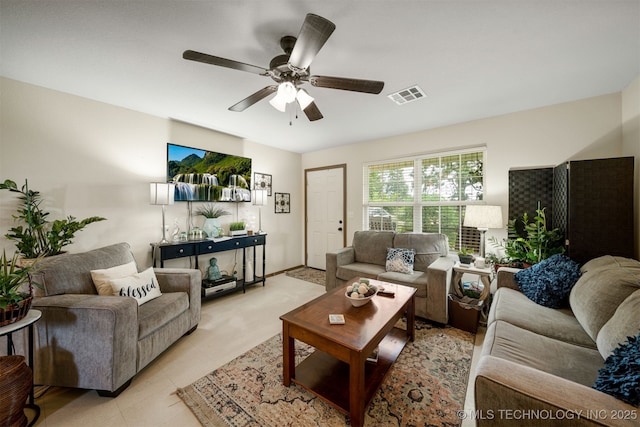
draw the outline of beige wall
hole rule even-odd
[[[301,213],[295,203],[302,199],[302,185],[298,179],[301,166],[301,155],[275,149],[210,130],[117,107],[7,79],[0,79],[2,98],[0,114],[0,180],[11,179],[20,184],[28,177],[30,188],[41,192],[53,219],[71,215],[80,218],[96,215],[107,217],[108,221],[92,224],[77,234],[74,244],[68,247],[69,251],[76,252],[122,241],[129,242],[141,267],[151,265],[150,243],[161,239],[161,207],[149,205],[149,182],[164,181],[166,174],[166,146],[169,142],[253,158],[252,170],[273,175],[274,191],[291,193],[292,214],[274,214],[273,197],[269,197],[269,205],[262,208],[262,225],[267,234],[267,274],[304,263],[301,228],[290,224],[298,224]],[[11,217],[16,207],[15,194],[0,190],[0,235],[4,235],[12,223]],[[239,217],[257,226],[258,208],[247,203],[228,205],[234,216],[223,217],[223,225]],[[186,229],[187,217],[186,202],[167,207],[167,224],[171,225],[177,219],[182,229]],[[231,271],[235,261],[232,252],[219,256],[221,269]],[[2,237],[0,247],[13,251],[13,243]],[[175,260],[169,266],[188,266],[188,260]],[[199,217],[194,220],[196,225],[202,226],[204,218]]]
[[[640,90],[640,75],[622,92],[622,122],[623,144],[623,152],[625,156],[635,156],[635,186],[637,193],[640,192]],[[635,198],[634,208],[635,230],[636,230],[635,249],[636,258],[640,258],[640,196]]]
[[[79,234],[69,250],[75,252],[121,241],[129,241],[140,264],[151,264],[149,244],[161,237],[161,208],[148,204],[148,183],[165,177],[166,143],[170,142],[251,157],[254,171],[273,174],[274,191],[291,193],[292,214],[274,214],[273,197],[269,198],[269,206],[262,207],[263,229],[268,232],[267,274],[302,264],[304,255],[303,189],[304,169],[347,163],[347,239],[349,243],[354,231],[362,228],[362,166],[364,162],[401,157],[414,154],[478,146],[487,146],[486,199],[488,203],[501,205],[505,214],[508,200],[508,169],[513,168],[552,166],[568,159],[584,159],[629,155],[640,156],[638,95],[640,83],[638,78],[622,92],[435,129],[300,155],[276,149],[210,130],[121,108],[7,79],[0,79],[2,98],[0,114],[0,181],[9,178],[20,182],[28,178],[32,189],[42,191],[54,218],[73,215],[79,218],[94,215],[106,216],[108,221],[91,225]],[[0,194],[0,234],[4,235],[12,223],[10,218],[15,208],[15,196],[3,190]],[[187,213],[185,203],[167,207],[167,223],[171,225],[176,218],[184,229]],[[257,207],[240,203],[226,222],[238,217],[257,222]],[[235,262],[231,253],[220,257],[222,269],[230,270]],[[0,237],[0,248],[14,249],[12,243]],[[171,266],[189,265],[184,261],[174,261]]]
[[[554,166],[566,160],[614,157],[623,155],[621,116],[621,94],[617,93],[475,121],[399,136],[309,153],[302,156],[302,169],[347,162],[347,241],[351,242],[353,232],[363,228],[362,207],[362,171],[363,163],[376,160],[389,159],[420,153],[435,152],[477,146],[487,146],[486,181],[485,201],[502,206],[506,223],[508,200],[508,169]],[[489,230],[489,234],[502,236],[505,232]]]

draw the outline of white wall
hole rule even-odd
[[[252,170],[273,175],[274,191],[291,193],[292,214],[274,214],[273,196],[262,210],[262,227],[267,233],[267,274],[303,264],[302,236],[300,227],[290,225],[301,223],[302,213],[294,201],[302,200],[302,185],[298,179],[301,166],[301,155],[260,145],[225,134],[175,121],[164,119],[7,79],[0,79],[2,98],[0,114],[0,180],[11,179],[21,185],[27,177],[31,189],[41,191],[52,219],[71,215],[80,218],[96,215],[106,217],[107,221],[92,224],[77,234],[74,244],[68,247],[69,252],[78,252],[122,241],[130,242],[140,267],[151,265],[150,243],[161,239],[161,207],[149,205],[149,182],[165,180],[166,174],[166,143],[170,142],[252,158]],[[15,194],[0,190],[0,236],[13,225],[11,217],[17,206]],[[235,215],[221,218],[224,225],[238,217],[253,222],[257,228],[258,208],[247,203],[228,205]],[[177,218],[182,229],[186,229],[187,217],[186,202],[167,207],[167,225]],[[221,269],[230,270],[233,266],[233,252],[219,256]],[[13,253],[14,244],[1,236],[0,247]],[[175,260],[169,266],[188,266],[188,260]],[[194,220],[197,226],[202,226],[204,218],[199,217]]]
[[[636,189],[640,189],[640,77],[638,75],[622,93],[622,122],[623,144],[623,152],[625,156],[635,156],[635,183]],[[640,254],[640,197],[636,197],[634,205],[634,215],[636,235],[635,244],[635,253],[638,258]]]
[[[389,159],[420,153],[425,153],[479,146],[487,146],[486,181],[485,201],[502,206],[506,224],[508,205],[508,169],[554,166],[566,160],[614,157],[622,155],[621,105],[621,94],[617,93],[582,100],[414,133],[304,154],[302,158],[302,169],[347,162],[347,242],[351,242],[354,231],[363,229],[362,213],[363,163],[376,160]],[[502,236],[504,232],[490,230],[489,234]],[[411,108],[410,104],[402,108]]]

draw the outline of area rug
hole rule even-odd
[[[320,285],[325,287],[326,279],[326,273],[324,270],[320,270],[308,267],[302,267],[297,269],[288,271],[287,270],[286,275],[292,277]]]
[[[298,385],[286,387],[282,384],[282,336],[276,335],[225,365],[176,393],[192,411],[203,426],[262,427],[303,426],[321,427],[349,425],[349,417]],[[455,426],[460,424],[459,411],[463,409],[473,350],[474,335],[451,327],[435,327],[418,319],[415,341],[407,345],[387,374],[366,412],[364,425],[368,427],[393,426]],[[296,340],[296,364],[313,352],[313,348]]]

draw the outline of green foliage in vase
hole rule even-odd
[[[230,212],[213,204],[207,204],[198,208],[195,213],[202,216],[206,218],[218,218],[222,216],[232,215]]]
[[[239,222],[232,222],[230,225],[230,231],[237,231],[244,230],[245,228],[245,223],[241,221]]]
[[[18,260],[19,254],[16,252],[12,258],[7,257],[5,250],[0,258],[0,308],[4,309],[8,306],[15,304],[29,297],[31,294],[20,290],[23,284],[30,282],[29,272],[33,265],[22,267],[18,267]]]
[[[499,242],[493,236],[489,241],[495,246],[502,247],[505,253],[505,257],[511,262],[519,262],[531,264],[535,264],[555,254],[560,254],[564,252],[564,246],[563,237],[557,228],[548,230],[545,208],[538,208],[532,222],[530,222],[527,213],[522,214],[522,219],[512,219],[508,221],[507,226],[508,236],[505,242]]]
[[[0,189],[5,189],[19,194],[20,204],[16,214],[12,215],[15,220],[24,224],[12,227],[5,236],[10,240],[14,241],[18,252],[26,258],[35,258],[56,255],[62,252],[63,247],[72,243],[75,233],[92,223],[105,220],[106,218],[94,216],[78,221],[73,216],[69,216],[65,219],[48,221],[49,212],[44,211],[42,207],[43,200],[40,192],[29,189],[27,179],[20,189],[13,180],[6,180],[0,184]]]

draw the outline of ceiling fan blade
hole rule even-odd
[[[231,111],[239,112],[243,111],[247,108],[258,102],[278,90],[276,85],[271,85],[273,86],[268,86],[258,91],[246,98],[232,106],[228,108]]]
[[[294,69],[305,70],[309,67],[314,58],[325,43],[336,27],[332,22],[320,16],[313,14],[307,14],[290,56],[289,63]]]
[[[261,75],[268,75],[268,70],[264,69],[264,68],[236,61],[215,56],[190,50],[183,51],[183,58],[189,60],[215,65]]]
[[[384,82],[380,81],[367,80],[347,78],[324,76],[310,76],[309,79],[310,84],[314,86],[319,87],[352,91],[375,94],[379,94],[382,90],[384,86]]]
[[[319,110],[315,102],[312,102],[303,110],[309,121],[315,121],[323,118],[323,116]]]

